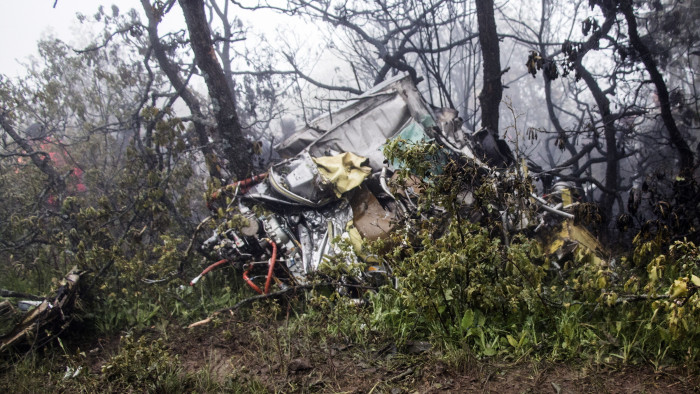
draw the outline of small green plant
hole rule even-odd
[[[538,241],[511,230],[521,220],[529,220],[533,214],[528,198],[532,189],[531,182],[520,173],[511,171],[495,174],[461,159],[436,161],[436,144],[393,141],[384,152],[391,161],[405,165],[398,172],[396,188],[405,188],[409,179],[420,188],[415,216],[406,216],[389,238],[373,244],[374,253],[383,257],[396,276],[398,288],[383,290],[373,298],[373,328],[380,328],[402,343],[415,338],[429,339],[449,354],[481,357],[499,355],[505,358],[548,355],[555,359],[589,358],[599,362],[633,363],[650,359],[655,366],[680,362],[690,366],[697,365],[699,349],[694,345],[700,337],[696,322],[700,319],[700,254],[693,242],[679,241],[668,244],[669,228],[659,225],[656,232],[641,232],[635,239],[636,248],[631,255],[613,258],[579,248],[557,268],[551,267]],[[464,207],[457,202],[469,192],[473,204]]]
[[[166,348],[162,339],[151,341],[144,337],[135,340],[131,335],[127,335],[122,338],[120,351],[101,367],[105,379],[115,386],[123,390],[141,390],[167,392],[178,391],[180,380],[179,376],[181,369],[177,356],[172,356]]]

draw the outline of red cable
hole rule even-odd
[[[268,274],[265,286],[265,294],[268,294],[269,292],[270,287],[273,275],[274,267],[276,261],[276,257],[277,249],[276,244],[272,240],[268,239],[268,241],[272,246],[273,251],[270,259],[269,264]]]
[[[246,283],[255,291],[260,294],[263,294],[263,292],[256,284],[252,282],[248,276],[248,271],[249,273],[250,267],[249,269],[243,272],[243,278]]]
[[[260,294],[269,294],[270,289],[273,276],[273,273],[276,260],[277,248],[276,244],[270,239],[266,239],[272,246],[272,253],[271,257],[269,261],[269,267],[266,281],[265,285],[264,292],[256,285],[249,279],[248,275],[250,268],[243,272],[243,278],[246,283],[255,291]]]
[[[193,286],[199,279],[218,266],[228,262],[228,260],[227,259],[223,259],[209,266],[204,270],[203,270],[201,274],[190,282],[190,286]]]
[[[230,185],[234,187],[239,186],[239,192],[242,193],[246,193],[250,187],[251,187],[256,183],[263,179],[264,179],[269,175],[266,173],[262,173],[264,174],[257,175],[247,179],[236,182]]]
[[[232,188],[235,190],[236,187],[239,187],[239,193],[244,194],[256,183],[264,179],[268,176],[268,173],[263,173],[243,180],[232,183],[227,186]],[[207,206],[211,209],[210,205],[211,201],[219,197],[220,193],[224,192],[224,187],[218,189],[213,192],[207,202]]]

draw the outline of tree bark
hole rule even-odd
[[[244,136],[237,113],[234,93],[230,89],[222,68],[217,58],[205,12],[203,0],[178,0],[183,11],[190,38],[190,43],[195,56],[195,61],[203,76],[212,102],[217,128],[214,132],[220,136],[227,162],[226,167],[228,171],[239,179],[243,179],[249,176],[253,170],[252,160],[253,156],[252,145]]]
[[[670,141],[676,149],[680,157],[680,173],[683,175],[692,175],[694,163],[694,156],[692,151],[678,128],[671,111],[668,88],[655,62],[651,53],[638,34],[637,20],[632,7],[632,2],[629,0],[621,0],[619,6],[621,11],[627,22],[630,42],[639,55],[656,88],[660,106],[662,120],[669,133]]]
[[[604,137],[606,144],[606,163],[605,180],[601,204],[606,216],[605,220],[609,222],[612,218],[613,206],[617,194],[619,173],[618,168],[619,156],[617,150],[617,143],[615,123],[616,117],[610,112],[610,102],[605,94],[589,71],[583,66],[582,62],[584,57],[590,50],[598,47],[600,39],[607,34],[613,26],[615,19],[614,13],[606,12],[606,19],[601,28],[591,35],[591,37],[586,41],[577,55],[575,66],[575,71],[583,79],[591,93],[595,101],[602,118],[604,133]]]
[[[613,206],[616,196],[618,188],[618,159],[616,129],[614,124],[615,120],[615,116],[611,114],[609,101],[593,76],[578,61],[576,65],[576,70],[587,85],[592,94],[601,114],[604,131],[604,138],[606,142],[606,155],[605,190],[602,197],[601,204],[606,215],[606,220],[611,220]]]
[[[183,100],[188,107],[194,119],[193,121],[195,133],[202,153],[205,159],[210,177],[221,180],[222,176],[220,170],[217,157],[209,142],[209,137],[207,133],[205,124],[202,121],[204,117],[201,110],[201,104],[197,98],[187,87],[185,83],[180,76],[177,66],[169,59],[158,35],[158,21],[148,0],[141,0],[142,5],[146,14],[148,21],[148,28],[149,40],[157,61],[163,71],[178,94]]]
[[[501,81],[501,73],[499,42],[497,32],[494,13],[494,4],[493,0],[477,0],[476,5],[479,37],[483,59],[483,87],[479,97],[482,115],[481,125],[492,133],[498,133],[499,113],[499,108],[502,97],[503,87]]]

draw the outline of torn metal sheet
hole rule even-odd
[[[217,232],[203,244],[203,249],[212,253],[217,253],[222,260],[207,268],[201,275],[191,281],[192,286],[210,269],[227,260],[244,271],[244,279],[257,291],[261,291],[259,286],[253,283],[259,278],[265,278],[265,287],[269,289],[269,277],[272,272],[282,285],[304,284],[308,275],[317,271],[320,264],[326,259],[338,253],[337,239],[352,239],[354,213],[350,201],[352,197],[345,198],[346,193],[352,194],[359,189],[372,170],[367,165],[367,159],[348,152],[338,155],[313,158],[305,152],[271,167],[266,178],[258,177],[259,183],[232,197],[240,199],[235,211],[244,221],[236,227]],[[214,194],[222,198],[231,188],[223,188]],[[264,209],[253,209],[258,204],[262,204]],[[252,184],[245,179],[244,184]]]
[[[506,142],[486,130],[480,130],[472,135],[465,133],[462,127],[463,123],[456,110],[443,108],[435,110],[422,97],[408,75],[400,75],[388,80],[355,99],[349,104],[333,112],[315,119],[275,147],[281,157],[292,157],[306,150],[312,157],[332,155],[344,152],[350,152],[369,159],[369,164],[373,171],[380,171],[384,159],[382,148],[388,139],[396,138],[410,125],[417,124],[425,136],[424,140],[436,140],[447,150],[473,160],[482,167],[504,167],[514,163],[513,155]]]
[[[307,210],[302,213],[306,223],[311,241],[311,248],[306,250],[309,258],[305,260],[306,275],[316,271],[324,258],[335,255],[339,251],[334,244],[335,237],[350,237],[346,232],[348,223],[352,220],[353,216],[352,210],[349,203],[345,200],[340,200],[339,202],[328,207],[322,210]]]
[[[306,283],[308,276],[318,271],[320,264],[341,252],[335,242],[340,239],[349,241],[356,254],[346,259],[361,259],[369,266],[363,278],[379,283],[389,270],[378,263],[378,259],[363,255],[362,241],[386,238],[402,217],[418,210],[415,201],[421,196],[420,179],[409,178],[402,190],[390,190],[388,183],[393,168],[401,168],[401,163],[389,163],[382,151],[388,141],[399,139],[408,143],[435,142],[441,146],[437,162],[447,164],[449,156],[466,158],[487,176],[500,173],[493,168],[509,166],[516,161],[506,143],[485,129],[468,136],[464,131],[456,109],[435,109],[425,102],[409,77],[399,76],[377,86],[338,110],[316,119],[275,147],[279,154],[287,159],[270,167],[266,175],[234,183],[237,193],[230,197],[237,202],[235,213],[245,217],[246,224],[215,233],[204,245],[204,249],[222,259],[203,272],[196,280],[222,261],[229,261],[244,271],[244,279],[257,292],[268,292],[272,276],[280,287]],[[593,240],[567,221],[565,225],[566,233],[557,234],[549,246],[554,250],[564,250],[563,238],[590,248]],[[512,212],[504,207],[494,207],[502,213],[504,230],[519,230],[538,224],[517,210]],[[543,224],[545,215],[573,218],[571,214],[533,194],[533,201],[542,207],[538,228]],[[466,189],[458,195],[462,206],[469,206],[475,201],[471,191]],[[438,164],[432,174],[441,174],[443,165]],[[219,207],[231,207],[233,203],[227,202]],[[523,166],[523,173],[528,174],[527,166]]]
[[[299,130],[286,140],[276,146],[277,152],[283,157],[292,157],[306,150],[312,157],[326,156],[349,152],[367,158],[373,171],[381,171],[384,159],[382,148],[387,140],[397,136],[411,120],[422,126],[429,138],[434,138],[434,128],[438,125],[435,119],[435,114],[429,105],[424,101],[408,76],[399,76],[382,83],[358,98],[348,105],[314,120],[306,127]]]
[[[313,160],[308,154],[302,154],[273,166],[269,170],[269,183],[273,190],[287,200],[307,206],[312,207],[320,207],[326,204],[335,198],[333,187],[321,174]]]

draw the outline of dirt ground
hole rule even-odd
[[[391,344],[379,343],[364,347],[326,338],[291,338],[269,323],[245,322],[232,318],[190,329],[172,325],[164,331],[170,353],[177,356],[185,372],[195,372],[204,369],[215,379],[235,379],[242,382],[256,382],[270,392],[377,393],[459,393],[466,392],[511,393],[681,393],[700,392],[700,379],[682,368],[668,368],[658,372],[649,366],[620,366],[581,364],[555,364],[530,360],[509,363],[490,360],[472,360],[459,367],[449,366],[438,353],[420,347],[400,352]],[[118,349],[119,338],[114,338],[91,345],[96,347],[90,354],[93,372],[99,374],[101,365]],[[152,329],[139,334],[155,338],[163,335],[163,331]]]

